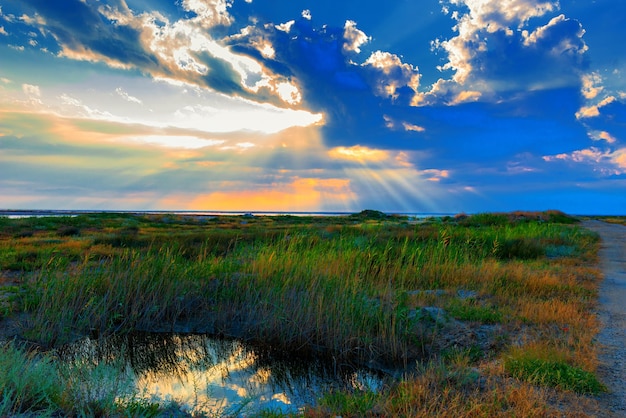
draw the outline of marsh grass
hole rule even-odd
[[[595,266],[598,237],[574,224],[576,220],[559,212],[488,214],[414,222],[367,212],[355,217],[321,218],[281,217],[233,217],[199,218],[164,215],[136,216],[83,216],[69,219],[8,222],[2,219],[0,270],[21,270],[23,277],[13,312],[30,315],[23,336],[50,348],[88,334],[100,335],[138,330],[187,330],[241,338],[285,351],[328,356],[339,361],[410,371],[416,363],[428,364],[417,377],[408,377],[384,394],[332,394],[319,409],[306,412],[314,417],[324,412],[351,416],[370,409],[391,416],[447,415],[442,405],[450,405],[450,415],[483,416],[511,411],[520,416],[542,414],[550,409],[542,392],[533,389],[533,383],[571,390],[571,376],[594,376],[597,354],[593,341],[598,325],[593,313],[599,275]],[[537,352],[537,346],[565,357],[565,363],[549,363],[556,370],[542,380],[529,378],[533,362],[515,362],[513,353]],[[441,321],[423,314],[424,309],[445,314]],[[440,344],[458,331],[468,338]],[[507,366],[490,372],[508,354]],[[16,237],[22,231],[33,231],[33,235]],[[460,297],[459,289],[472,297]]]
[[[594,374],[570,363],[567,358],[567,353],[551,347],[541,347],[536,345],[530,348],[514,348],[505,356],[505,368],[509,374],[517,378],[536,384],[559,388],[585,394],[598,394],[607,390]]]
[[[0,416],[137,416],[146,417],[157,416],[170,405],[160,405],[143,399],[135,389],[128,376],[123,373],[122,369],[114,364],[94,363],[78,363],[59,365],[51,355],[34,351],[30,351],[10,344],[6,344],[0,348],[0,392]]]

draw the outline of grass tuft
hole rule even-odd
[[[561,353],[553,349],[542,352],[535,350],[526,350],[518,348],[505,358],[505,370],[513,377],[535,384],[557,388],[563,390],[569,390],[583,394],[597,394],[607,391],[606,387],[600,382],[594,374],[579,367],[569,364]]]

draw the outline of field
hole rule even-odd
[[[153,416],[169,413],[177,406],[151,404],[127,394],[108,393],[93,400],[77,389],[88,385],[94,374],[62,371],[46,351],[85,336],[121,334],[133,331],[182,331],[237,338],[296,355],[323,357],[382,370],[397,377],[396,382],[380,392],[340,392],[321,394],[318,404],[301,412],[305,416],[588,416],[598,412],[594,396],[605,390],[596,377],[598,321],[594,312],[600,275],[597,265],[598,236],[576,225],[578,220],[559,212],[484,214],[416,220],[367,211],[349,216],[333,217],[263,216],[191,216],[108,214],[84,214],[74,217],[0,218],[0,311],[5,342],[0,351],[0,363],[8,372],[0,380],[0,416],[19,414]],[[264,411],[263,416],[281,416],[276,412]]]

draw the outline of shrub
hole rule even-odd
[[[58,228],[56,234],[61,237],[76,236],[80,234],[80,231],[78,227],[65,225]]]
[[[503,241],[494,243],[494,254],[498,259],[505,260],[518,259],[527,260],[536,259],[544,255],[544,249],[537,241],[526,238],[511,238]]]

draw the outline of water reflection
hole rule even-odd
[[[66,362],[89,362],[118,364],[121,370],[127,370],[139,393],[150,399],[164,401],[175,400],[191,412],[245,416],[261,409],[268,409],[284,412],[297,412],[307,404],[313,404],[320,393],[334,389],[379,390],[383,383],[382,377],[370,371],[348,367],[342,367],[317,360],[296,359],[265,350],[251,348],[238,341],[211,338],[204,335],[137,333],[96,340],[85,339],[62,348],[58,354]]]

